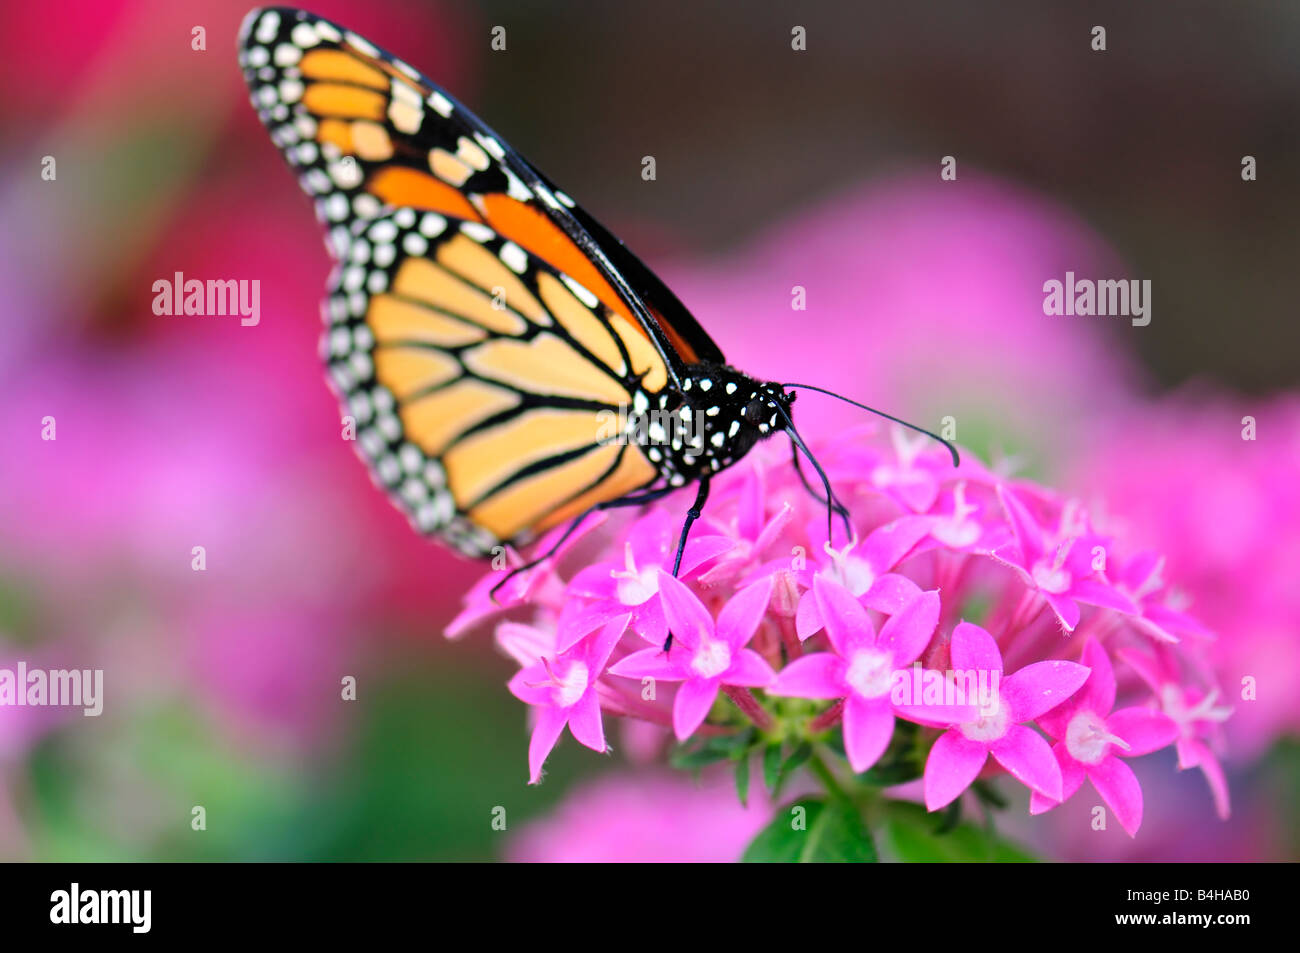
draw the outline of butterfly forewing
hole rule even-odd
[[[385,206],[432,211],[483,223],[569,275],[643,332],[662,353],[674,380],[683,364],[721,358],[717,348],[666,288],[615,239],[460,103],[417,71],[353,33],[303,11],[277,8],[251,12],[241,31],[240,58],[255,107],[316,205],[318,216],[330,230],[330,247],[337,255],[354,218],[375,218]]]

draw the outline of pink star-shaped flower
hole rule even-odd
[[[1144,707],[1130,707],[1112,712],[1116,695],[1116,682],[1110,658],[1101,645],[1091,638],[1084,648],[1081,660],[1091,671],[1085,686],[1060,706],[1040,717],[1038,722],[1057,742],[1053,749],[1062,772],[1062,796],[1058,801],[1035,791],[1031,796],[1030,814],[1040,814],[1071,798],[1087,777],[1129,835],[1134,837],[1142,821],[1143,801],[1140,785],[1132,769],[1122,759],[1148,754],[1174,743],[1180,734],[1177,724],[1165,714]]]
[[[787,501],[770,519],[766,517],[766,492],[761,470],[756,467],[744,473],[738,492],[732,492],[736,499],[736,514],[731,525],[721,526],[706,516],[705,525],[715,529],[718,535],[731,538],[734,545],[714,565],[701,573],[699,580],[702,585],[712,586],[738,579],[744,579],[746,570],[754,566],[768,548],[782,533],[793,517],[795,511]],[[779,565],[789,566],[788,557]]]
[[[1051,608],[1066,631],[1073,631],[1081,617],[1080,602],[1131,614],[1138,612],[1136,605],[1107,581],[1093,566],[1096,548],[1101,547],[1103,555],[1108,541],[1074,522],[1072,508],[1068,507],[1062,517],[1062,526],[1054,533],[1047,532],[1013,491],[999,484],[997,491],[1010,522],[1016,541],[995,551],[992,556],[1016,572],[1030,589],[1037,591]]]
[[[558,645],[562,651],[621,613],[631,612],[633,630],[653,644],[661,644],[667,639],[668,627],[659,595],[661,570],[671,571],[680,528],[666,509],[657,509],[633,524],[624,540],[621,562],[602,562],[583,569],[569,583],[567,600],[559,622]],[[687,578],[707,561],[728,551],[735,542],[720,535],[691,536],[684,550],[679,572],[680,578]]]
[[[809,589],[801,597],[796,617],[796,632],[802,641],[822,630],[823,624],[819,601],[814,597],[813,589],[816,578],[828,579],[847,589],[863,606],[887,614],[897,613],[922,591],[910,578],[891,572],[929,532],[931,524],[926,516],[904,516],[877,528],[861,540],[854,540],[838,551],[826,541],[816,556],[818,565],[801,573]],[[814,542],[824,537],[825,525],[817,523],[809,530]],[[818,528],[822,531],[821,538],[813,534]]]
[[[579,541],[605,521],[605,514],[598,512],[590,516],[558,546],[557,551],[532,567],[513,574],[493,593],[507,572],[525,564],[524,558],[511,547],[505,546],[502,553],[506,565],[493,567],[493,571],[478,580],[464,598],[463,608],[444,630],[448,639],[458,639],[480,622],[512,608],[542,599],[546,590],[551,587],[560,588],[561,584],[556,576],[556,565]],[[562,538],[567,527],[561,526],[544,535],[533,547],[533,552],[546,553]]]
[[[1163,710],[1180,729],[1176,747],[1179,770],[1201,767],[1210,788],[1218,816],[1223,819],[1230,817],[1230,800],[1226,777],[1211,744],[1220,741],[1221,725],[1232,713],[1231,707],[1217,704],[1220,696],[1218,689],[1203,691],[1183,684],[1175,657],[1166,646],[1157,645],[1155,658],[1134,649],[1123,649],[1118,653],[1153,691]]]
[[[1114,574],[1117,589],[1132,600],[1137,607],[1137,612],[1132,621],[1135,627],[1157,641],[1176,644],[1182,636],[1190,635],[1213,639],[1213,634],[1190,616],[1171,605],[1172,597],[1163,578],[1165,558],[1159,554],[1150,550],[1140,552],[1121,564]]]
[[[1017,780],[1057,801],[1062,793],[1062,773],[1049,744],[1038,734],[1025,725],[1064,702],[1086,682],[1090,671],[1084,666],[1070,661],[1052,660],[1030,664],[1010,676],[1002,677],[1003,659],[994,638],[981,627],[963,621],[954,630],[949,648],[953,670],[959,673],[997,673],[998,696],[988,711],[981,709],[978,718],[953,727],[939,737],[930,752],[924,772],[925,805],[931,811],[944,807],[965,791],[983,769],[990,755]]]
[[[951,724],[971,716],[969,707],[895,704],[893,688],[896,672],[912,664],[926,648],[938,623],[940,604],[938,591],[922,592],[901,611],[890,617],[877,635],[866,610],[847,588],[819,575],[814,581],[813,595],[817,602],[833,651],[810,654],[788,663],[768,690],[770,694],[816,699],[845,699],[843,710],[843,736],[847,755],[854,772],[865,772],[882,756],[892,737],[896,713],[906,718],[939,724]]]
[[[509,682],[508,689],[519,699],[532,707],[535,721],[529,748],[530,784],[540,782],[543,765],[566,725],[581,744],[598,752],[605,752],[606,746],[596,685],[614,648],[629,624],[630,614],[624,614],[605,623],[598,632],[557,655],[540,655],[519,671]],[[506,649],[524,660],[531,656],[525,637],[513,641]]]
[[[772,577],[763,578],[741,590],[720,610],[716,624],[703,603],[680,581],[661,570],[658,585],[669,629],[675,637],[670,651],[652,647],[632,653],[610,668],[611,674],[640,679],[648,677],[667,682],[681,682],[673,704],[673,727],[678,740],[686,740],[703,723],[723,686],[767,687],[776,675],[759,654],[745,647],[754,635],[768,607],[772,589]]]
[[[951,489],[941,494],[933,511],[927,515],[930,520],[929,538],[918,547],[917,552],[940,548],[972,554],[987,555],[1011,542],[1012,534],[990,497],[987,502],[975,502],[968,499],[969,487],[967,481],[961,480]]]

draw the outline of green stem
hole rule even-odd
[[[826,763],[819,751],[815,750],[809,758],[809,767],[831,795],[853,805],[854,800],[844,788],[838,779]]]

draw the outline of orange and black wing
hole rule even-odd
[[[480,223],[576,280],[614,313],[633,323],[660,352],[673,386],[679,385],[679,369],[698,362],[723,363],[721,351],[673,294],[632,253],[459,102],[414,69],[355,34],[304,11],[278,8],[250,12],[241,31],[240,58],[255,107],[316,205],[319,219],[331,230],[330,249],[339,256],[353,220],[375,218],[386,208],[407,207]]]
[[[647,449],[622,437],[622,423],[631,407],[646,407],[667,384],[663,361],[644,335],[570,277],[477,221],[403,208],[361,224],[353,238],[348,259],[337,267],[325,305],[324,355],[335,387],[357,423],[359,448],[375,476],[423,533],[436,533],[470,555],[484,555],[500,542],[521,544],[603,502],[619,499],[658,480],[659,472]]]
[[[305,12],[281,8],[253,11],[241,30],[240,59],[255,108],[315,205],[337,264],[325,308],[324,354],[335,388],[358,424],[358,446],[375,476],[420,530],[442,536],[468,554],[484,554],[501,542],[521,544],[600,503],[614,501],[657,482],[680,486],[681,476],[662,471],[660,450],[621,438],[626,419],[679,404],[681,369],[702,361],[722,363],[722,354],[676,298],[632,254],[460,104],[416,71],[352,33]]]

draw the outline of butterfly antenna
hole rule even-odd
[[[847,509],[835,498],[829,479],[818,461],[808,448],[795,428],[791,416],[785,408],[777,403],[776,408],[784,420],[792,442],[793,456],[796,471],[804,485],[817,501],[827,503],[828,541],[833,540],[833,516],[838,514],[844,522],[847,538],[852,539],[854,534]],[[805,477],[800,467],[798,456],[799,451],[803,453],[814,467],[827,494],[824,500],[818,496]]]
[[[811,385],[792,383],[787,383],[780,385],[787,390],[793,388],[809,390],[832,397],[889,420],[914,431],[925,435],[944,445],[950,452],[954,467],[960,467],[960,458],[957,448],[949,441],[930,431],[891,415],[826,389]]]

